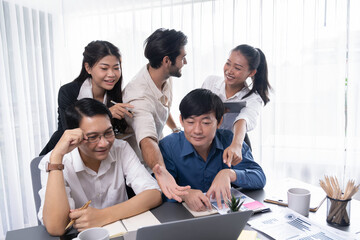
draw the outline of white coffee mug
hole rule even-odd
[[[310,204],[310,199],[311,195],[309,190],[300,188],[292,188],[287,191],[288,200],[288,207],[304,216],[308,216],[309,212]]]
[[[96,228],[90,228],[85,230],[78,234],[77,238],[74,239],[76,240],[109,240],[109,233],[106,229],[98,227],[94,227]]]

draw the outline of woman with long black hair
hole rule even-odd
[[[53,149],[61,137],[66,128],[64,114],[66,108],[78,100],[85,98],[93,98],[105,104],[110,110],[113,117],[112,122],[115,132],[122,132],[126,129],[127,125],[124,119],[125,115],[132,117],[132,114],[125,108],[132,108],[133,106],[122,102],[122,80],[121,55],[118,48],[111,43],[106,41],[91,41],[85,48],[83,55],[82,68],[78,77],[73,81],[62,86],[59,91],[58,98],[58,129],[52,136],[45,148],[41,151],[40,155],[44,155]]]
[[[241,109],[239,113],[228,113],[224,115],[223,123],[220,128],[228,129],[233,131],[234,135],[231,145],[225,150],[223,155],[224,163],[235,165],[239,163],[242,158],[241,149],[247,132],[255,128],[259,116],[262,108],[269,102],[269,91],[271,87],[268,80],[268,71],[267,62],[264,53],[258,48],[244,44],[233,48],[224,66],[224,77],[216,76],[209,76],[204,82],[202,87],[210,90],[219,96],[223,102],[246,102],[246,106]],[[251,77],[251,84],[247,84],[246,80]]]

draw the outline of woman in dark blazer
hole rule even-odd
[[[105,104],[110,110],[113,117],[112,122],[115,133],[122,132],[126,129],[127,125],[124,119],[125,114],[132,118],[132,114],[126,109],[134,107],[131,105],[126,103],[122,103],[122,80],[121,55],[118,48],[111,43],[106,41],[91,41],[85,48],[83,55],[82,69],[78,77],[73,81],[62,86],[59,91],[58,98],[58,128],[40,154],[41,155],[45,155],[53,149],[61,137],[66,128],[64,116],[64,112],[67,107],[77,101],[83,98],[93,98]]]

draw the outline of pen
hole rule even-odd
[[[115,105],[116,104],[118,103],[112,100],[110,100],[111,103]]]
[[[65,230],[66,230],[72,226],[75,221],[75,219],[72,219],[66,227]],[[80,209],[81,210],[86,209],[91,202],[91,200],[88,201],[88,202],[83,205]]]
[[[111,103],[115,105],[118,103],[112,100],[110,100]],[[128,108],[124,108],[131,114],[133,114],[132,111],[131,112]]]

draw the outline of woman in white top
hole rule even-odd
[[[232,143],[224,152],[223,156],[224,162],[230,166],[238,164],[242,159],[241,151],[246,132],[250,131],[256,127],[257,120],[262,108],[269,102],[269,91],[271,87],[268,80],[268,72],[266,59],[264,53],[258,48],[243,44],[234,48],[231,53],[224,66],[224,78],[219,76],[209,76],[202,85],[202,87],[210,90],[219,96],[223,102],[246,102],[246,106],[241,109],[240,113],[228,113],[224,115],[224,119],[221,128],[232,130],[234,133]],[[245,81],[249,78],[253,81],[248,85]]]

